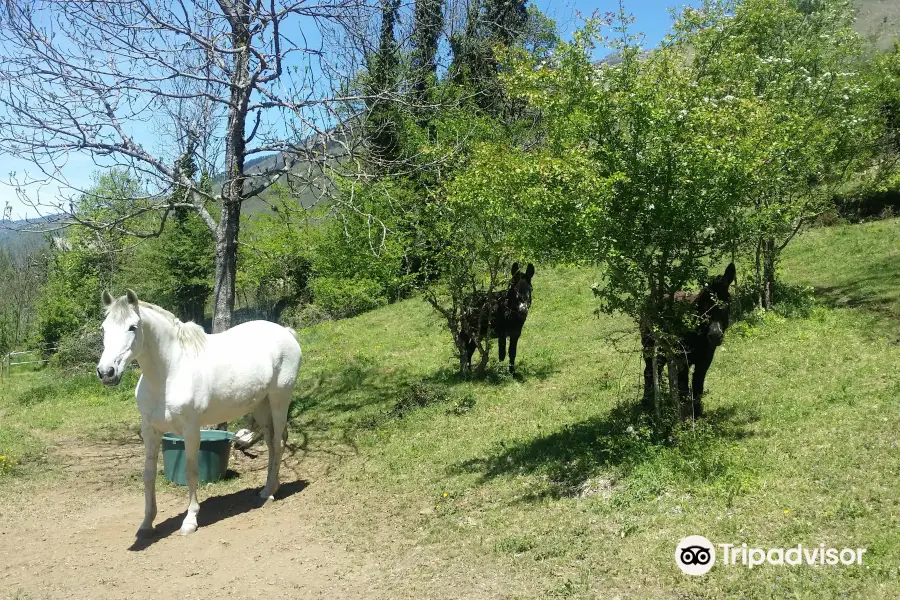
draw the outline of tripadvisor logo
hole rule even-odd
[[[675,555],[675,561],[679,568],[685,573],[691,575],[702,575],[706,573],[711,569],[715,562],[715,549],[712,543],[708,539],[703,536],[697,535],[691,535],[681,540],[676,548]]]
[[[824,543],[816,547],[807,547],[802,544],[788,548],[775,548],[765,549],[748,547],[747,543],[739,545],[726,543],[714,544],[703,536],[691,535],[681,540],[675,550],[675,563],[687,575],[702,575],[708,572],[716,562],[716,546],[721,552],[721,564],[728,566],[743,566],[751,569],[765,564],[783,566],[792,566],[805,565],[810,566],[861,565],[866,548],[826,548]]]

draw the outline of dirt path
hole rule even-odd
[[[287,468],[277,502],[262,509],[255,508],[255,482],[262,474],[244,464],[239,490],[201,494],[200,530],[187,538],[178,534],[186,503],[185,488],[159,490],[156,535],[145,543],[136,543],[134,534],[143,512],[143,498],[139,484],[143,448],[137,444],[118,446],[94,446],[64,453],[70,476],[44,487],[31,482],[13,484],[4,489],[0,512],[0,598],[30,599],[49,598],[89,599],[178,597],[182,599],[222,597],[387,598],[477,598],[506,597],[498,581],[470,573],[459,573],[423,548],[407,547],[385,540],[385,553],[374,554],[338,546],[324,538],[316,523],[327,518],[335,500],[322,497],[315,482],[293,480]],[[264,454],[252,463],[265,464]]]

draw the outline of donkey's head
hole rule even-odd
[[[696,298],[697,311],[700,318],[700,333],[706,336],[709,343],[714,347],[720,345],[724,338],[724,333],[729,325],[729,316],[731,299],[730,288],[735,279],[736,270],[735,265],[730,263],[723,274],[716,277],[706,285]]]
[[[123,373],[129,362],[139,354],[143,346],[143,338],[138,296],[129,288],[125,296],[115,299],[105,290],[102,295],[102,300],[107,313],[102,325],[103,333],[103,351],[97,366],[98,377],[106,385],[117,385],[120,381]]]
[[[510,315],[514,315],[523,321],[527,318],[528,311],[532,302],[532,280],[535,270],[533,264],[529,263],[524,273],[519,270],[519,265],[517,262],[512,264],[512,280],[507,295],[507,309]]]

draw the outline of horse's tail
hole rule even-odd
[[[296,330],[291,327],[285,327],[290,334],[299,342],[299,335]]]

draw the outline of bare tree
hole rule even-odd
[[[351,145],[353,135],[332,135],[365,104],[348,81],[355,75],[360,54],[335,47],[335,40],[347,39],[353,46],[367,37],[356,30],[377,15],[378,3],[365,0],[101,0],[89,1],[7,0],[0,22],[0,152],[33,161],[39,173],[15,181],[25,201],[62,227],[74,223],[146,236],[161,233],[170,210],[183,205],[194,208],[212,232],[216,243],[213,330],[219,333],[230,326],[235,297],[236,256],[242,203],[288,174],[322,190],[323,172],[334,168],[327,145]],[[89,220],[76,213],[74,199],[82,192],[68,182],[63,168],[73,153],[87,153],[98,167],[124,167],[142,179],[149,194],[128,204],[129,209],[104,220]],[[178,172],[175,163],[190,137],[197,141],[200,170],[218,174],[218,184],[211,193]],[[275,167],[252,176],[245,167],[249,158],[279,152]],[[28,191],[36,184],[50,184],[72,193],[48,200]],[[147,213],[159,215],[158,225],[146,231]],[[150,124],[155,124],[156,140],[152,147],[146,139]],[[174,189],[186,190],[181,200],[171,197]],[[132,226],[141,215],[144,231]]]
[[[0,278],[7,283],[0,291],[0,353],[12,348],[18,348],[30,335],[35,316],[34,305],[42,284],[46,277],[44,249],[22,249],[18,250],[3,248],[0,252]]]

